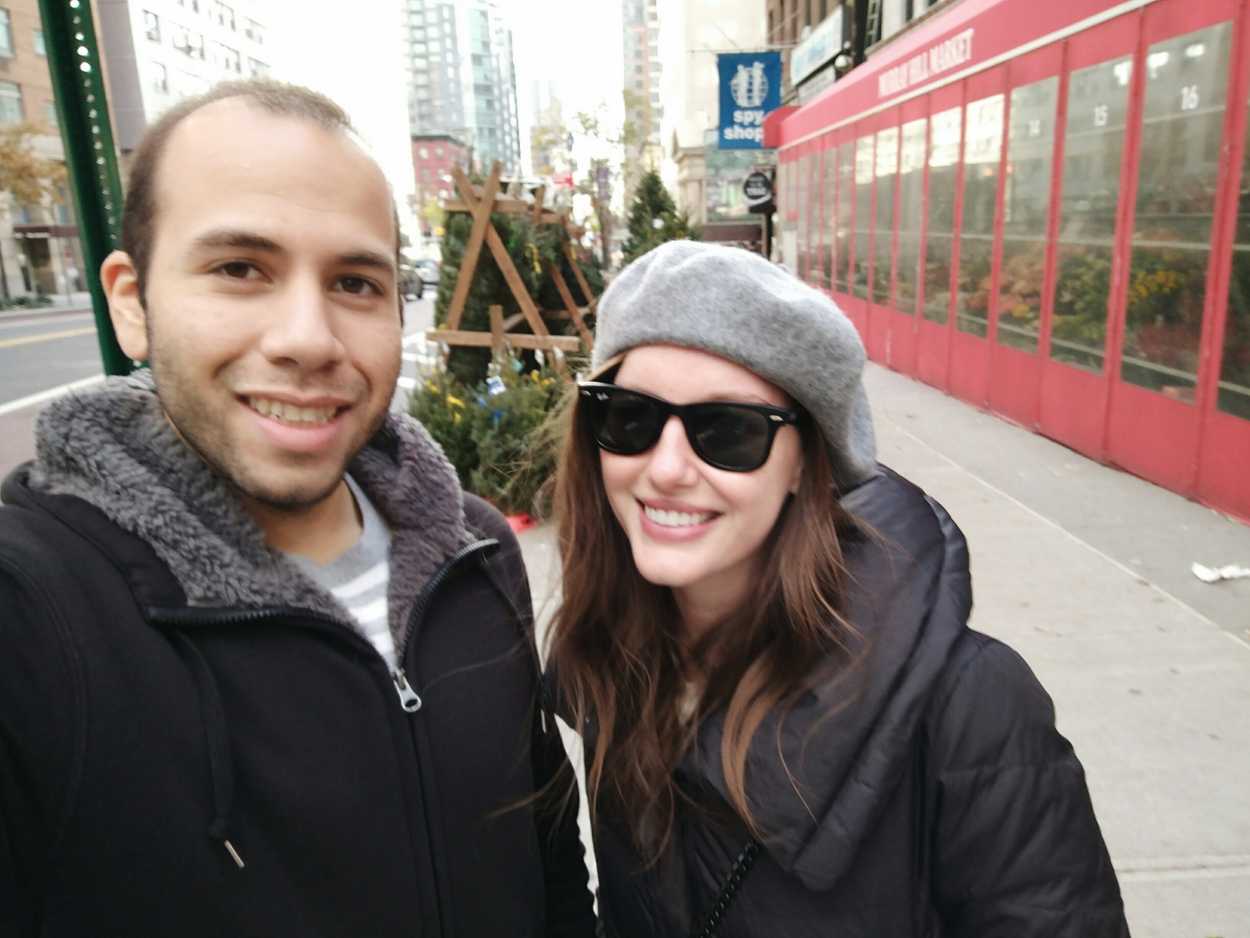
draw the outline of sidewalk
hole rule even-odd
[[[19,307],[7,309],[0,309],[0,321],[11,318],[38,316],[44,314],[53,314],[71,312],[88,312],[92,309],[90,294],[86,292],[77,292],[69,294],[57,294],[51,297],[53,301],[51,305],[30,307]]]
[[[1250,565],[1250,528],[1133,477],[1103,466],[901,375],[870,365],[866,378],[877,427],[880,459],[920,485],[946,506],[969,540],[976,598],[973,626],[1011,643],[1029,662],[1055,701],[1059,725],[1083,761],[1100,822],[1120,878],[1134,938],[1250,938],[1250,597],[1250,579],[1207,586],[1189,574],[1190,563]],[[549,609],[558,584],[558,561],[549,524],[521,534],[538,609]]]

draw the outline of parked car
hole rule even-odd
[[[414,266],[405,263],[400,265],[399,272],[399,284],[401,296],[405,299],[411,298],[422,299],[424,292],[424,278]]]
[[[437,285],[440,277],[440,269],[438,261],[431,259],[423,259],[415,262],[415,266],[422,280],[428,284]]]

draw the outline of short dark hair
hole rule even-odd
[[[262,78],[219,83],[204,93],[181,101],[169,109],[148,128],[135,151],[128,176],[128,184],[122,216],[119,248],[130,256],[136,270],[141,300],[146,304],[145,285],[155,237],[157,214],[156,181],[162,156],[174,129],[187,117],[209,104],[231,98],[241,98],[271,114],[308,120],[327,130],[353,134],[357,133],[346,112],[328,97],[302,86]],[[397,262],[399,251],[398,211],[394,211]]]

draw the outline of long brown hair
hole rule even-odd
[[[599,454],[574,391],[563,416],[564,436],[556,473],[553,497],[563,569],[563,597],[548,635],[548,664],[556,678],[559,696],[581,732],[592,726],[593,745],[588,754],[587,783],[592,821],[597,825],[605,805],[627,825],[636,847],[649,863],[658,860],[670,841],[679,801],[686,797],[674,779],[674,770],[692,744],[700,718],[716,710],[726,710],[720,757],[732,807],[756,836],[762,836],[746,800],[747,751],[763,719],[775,708],[788,709],[804,690],[814,667],[836,656],[849,664],[855,657],[858,635],[844,616],[845,580],[841,542],[855,525],[838,501],[828,446],[809,416],[799,421],[804,462],[798,492],[789,498],[763,548],[764,567],[758,589],[751,591],[748,605],[690,649],[682,647],[679,613],[671,590],[645,581],[635,568],[628,540],[613,514],[604,489]],[[696,669],[708,675],[693,719],[683,721],[679,708],[688,677]]]

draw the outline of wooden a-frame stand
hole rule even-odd
[[[479,192],[460,168],[453,168],[452,173],[460,198],[444,204],[447,211],[466,211],[473,217],[473,223],[448,311],[445,327],[427,330],[426,339],[449,346],[490,347],[498,357],[508,347],[566,352],[590,351],[594,340],[582,315],[593,311],[596,301],[578,264],[571,244],[565,243],[565,253],[578,285],[589,304],[584,310],[576,305],[558,264],[550,265],[549,272],[564,305],[564,310],[540,312],[527,290],[501,238],[490,222],[492,212],[531,214],[535,223],[559,224],[572,233],[568,217],[563,214],[544,210],[542,205],[544,190],[538,189],[532,205],[522,200],[500,197],[501,163],[495,162],[486,183]],[[504,320],[501,306],[493,305],[489,308],[490,332],[459,329],[472,280],[481,257],[483,243],[489,249],[521,312]],[[550,335],[542,316],[572,319],[580,337]],[[519,334],[508,331],[524,318],[534,334]],[[552,355],[556,368],[563,370],[562,358]]]

